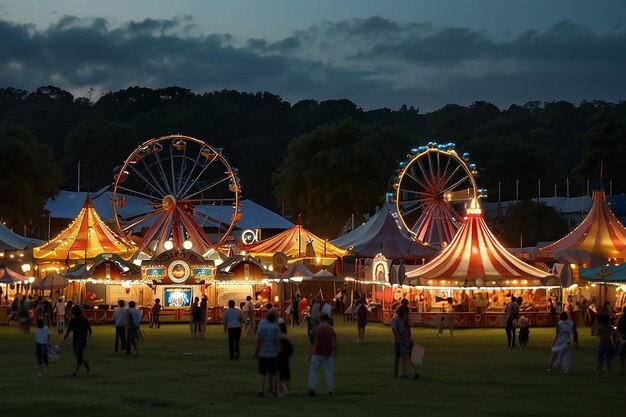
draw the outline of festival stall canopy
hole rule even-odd
[[[545,257],[553,257],[556,253],[567,250],[583,250],[589,252],[606,260],[626,260],[626,230],[613,213],[607,204],[605,191],[593,191],[593,205],[587,216],[579,226],[563,238],[547,246],[539,249],[539,255]]]
[[[437,256],[427,264],[406,273],[407,281],[413,285],[437,285],[475,287],[516,287],[545,285],[550,277],[557,281],[553,275],[525,263],[506,250],[498,241],[489,229],[476,202],[474,201],[457,233],[448,246]]]
[[[289,259],[306,258],[337,258],[345,255],[346,251],[315,235],[303,227],[301,219],[299,218],[297,224],[290,228],[272,237],[250,245],[241,245],[242,249],[246,251],[253,256],[264,257],[268,257],[280,252],[284,253]]]
[[[361,258],[374,258],[377,254],[382,253],[387,259],[426,258],[434,256],[437,250],[429,245],[410,239],[407,233],[402,230],[393,217],[388,207],[384,207],[380,211],[373,216],[364,224],[360,226],[351,232],[335,240],[331,241],[334,245],[348,250],[352,253]]]
[[[40,245],[43,241],[36,239],[29,238],[21,236],[15,233],[9,229],[4,225],[0,223],[0,250],[7,250],[11,251],[18,250],[22,250]]]
[[[622,264],[618,265],[604,265],[599,267],[587,269],[583,268],[580,269],[580,275],[582,279],[593,282],[612,283],[626,283],[626,264]]]
[[[82,259],[92,259],[102,253],[116,253],[125,259],[130,259],[136,250],[136,246],[130,241],[114,233],[102,220],[96,212],[88,195],[78,215],[66,229],[53,239],[33,249],[33,255],[35,259],[66,261]]]
[[[6,267],[2,266],[0,268],[0,284],[18,284],[28,280],[28,278]]]
[[[42,279],[34,284],[33,285],[33,289],[46,290],[57,290],[63,289],[67,286],[68,282],[68,278],[58,274],[54,273],[46,276]]]

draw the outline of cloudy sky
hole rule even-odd
[[[487,100],[503,108],[533,100],[605,100],[614,102],[626,99],[626,0],[509,0],[193,0],[177,1],[153,0],[0,0],[0,87],[14,87],[30,90],[50,83],[82,97],[92,86],[97,95],[135,85],[157,88],[176,85],[200,92],[227,89],[274,92],[292,103],[309,97],[318,100],[347,98],[366,109],[412,105],[427,113],[450,102],[465,105],[477,100]]]

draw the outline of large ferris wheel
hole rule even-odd
[[[457,155],[454,143],[442,144],[431,142],[426,146],[421,146],[411,150],[405,161],[401,162],[397,175],[392,180],[392,189],[387,195],[388,201],[394,205],[398,220],[413,236],[417,240],[429,243],[446,244],[452,240],[460,224],[465,206],[473,199],[484,196],[485,191],[477,188],[474,176],[477,172],[476,165],[469,163],[469,154]]]
[[[113,209],[117,229],[125,235],[133,234],[142,238],[138,249],[154,256],[164,251],[175,248],[191,249],[203,255],[223,244],[241,216],[240,199],[240,184],[236,169],[231,167],[219,148],[215,148],[196,138],[180,135],[169,135],[148,140],[131,153],[122,166],[114,169],[113,196]],[[141,212],[125,216],[122,209],[127,195],[149,202]]]

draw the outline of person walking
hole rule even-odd
[[[555,337],[552,344],[552,353],[547,371],[550,372],[554,366],[561,366],[563,375],[569,373],[570,361],[570,338],[574,331],[574,323],[569,320],[567,312],[560,312],[560,320],[557,324]]]
[[[20,325],[21,329],[24,334],[30,334],[30,318],[31,302],[28,300],[26,295],[23,295],[22,299],[20,303],[18,312]]]
[[[190,307],[190,328],[193,338],[196,338],[200,336],[201,326],[201,312],[199,304],[199,297],[195,297],[193,303]]]
[[[151,322],[149,327],[152,328],[160,328],[160,313],[162,309],[162,305],[160,303],[160,299],[156,298],[154,304],[151,309]]]
[[[603,376],[603,368],[605,371],[604,377],[610,377],[611,371],[611,364],[615,351],[615,346],[616,332],[610,324],[610,317],[607,315],[599,315],[597,320],[598,320],[597,332],[596,334],[598,339],[597,350],[597,360],[595,370],[598,376]]]
[[[357,333],[358,331],[357,340],[357,344],[361,344],[365,342],[364,341],[365,328],[367,324],[368,320],[367,321],[368,315],[368,311],[367,307],[365,303],[365,298],[364,296],[359,299],[359,301],[355,311],[357,318]]]
[[[48,363],[48,350],[50,334],[51,334],[49,327],[45,325],[44,319],[38,319],[36,323],[38,329],[35,331],[36,351],[36,355],[38,363],[38,378],[41,378],[47,369]]]
[[[137,309],[135,301],[129,301],[129,307],[127,311],[127,317],[126,350],[126,354],[130,355],[133,348],[137,357],[138,355],[138,346],[140,327],[142,316],[141,312]]]
[[[72,374],[73,376],[77,376],[82,364],[84,366],[87,374],[91,372],[90,364],[84,359],[84,353],[88,341],[92,334],[92,329],[88,320],[84,317],[82,309],[77,305],[72,307],[72,318],[69,323],[63,341],[65,341],[71,332],[73,335],[73,350],[76,360],[76,365],[75,370]]]
[[[626,355],[626,307],[624,307],[620,318],[617,325],[617,334],[618,338],[617,349],[617,353],[620,359],[620,363],[621,367],[620,371],[620,375],[624,375]]]
[[[256,344],[252,357],[258,360],[258,370],[259,374],[258,393],[259,397],[264,397],[266,384],[269,388],[272,396],[277,395],[278,386],[276,377],[277,367],[277,359],[280,346],[280,329],[277,323],[278,313],[276,309],[273,309],[268,312],[266,319],[260,321],[258,327],[256,335]]]
[[[112,318],[114,323],[115,329],[115,339],[114,352],[118,352],[120,344],[122,351],[126,350],[126,334],[128,325],[129,315],[128,311],[125,308],[125,300],[118,300],[118,307],[114,313]]]
[[[396,310],[396,314],[390,323],[394,338],[394,369],[393,373],[394,377],[398,377],[398,366],[401,358],[401,376],[404,378],[408,378],[407,369],[407,365],[412,366],[412,374],[415,379],[419,379],[419,374],[417,370],[410,360],[410,356],[413,343],[411,336],[410,328],[406,319],[406,310],[400,306]]]
[[[290,369],[289,360],[293,353],[293,343],[287,332],[287,326],[284,321],[278,325],[281,331],[280,340],[280,346],[281,348],[277,358],[277,367],[279,383],[278,395],[283,396],[290,393]]]
[[[327,391],[329,395],[333,395],[334,391],[333,376],[334,362],[337,352],[337,342],[335,330],[328,323],[329,318],[327,314],[321,314],[319,318],[320,323],[314,328],[314,339],[312,348],[307,358],[310,363],[308,381],[308,392],[310,396],[315,396],[319,370],[320,368],[324,367]]]
[[[505,330],[507,338],[507,348],[515,348],[516,330],[516,322],[519,315],[519,305],[516,300],[515,296],[511,295],[511,301],[506,308],[505,313],[505,321],[506,325]]]
[[[242,314],[240,310],[235,307],[235,300],[228,300],[228,308],[223,315],[223,319],[224,333],[228,335],[228,341],[229,355],[230,359],[238,359],[240,355],[240,342],[241,336]]]
[[[252,297],[247,295],[244,310],[244,317],[247,328],[247,336],[249,337],[254,336],[256,331],[255,308],[252,302]]]
[[[63,333],[65,325],[65,317],[66,305],[62,297],[59,297],[54,306],[53,311],[55,317],[57,328],[58,333],[61,334]]]
[[[208,317],[208,300],[205,294],[202,298],[199,306],[200,310],[200,336],[205,339]]]

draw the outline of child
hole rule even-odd
[[[520,328],[519,333],[519,341],[520,349],[523,350],[526,348],[527,343],[529,339],[529,333],[528,320],[529,319],[524,316],[520,316],[522,317],[519,317],[518,322]]]
[[[290,393],[290,389],[289,383],[290,379],[290,373],[289,360],[293,352],[293,345],[291,340],[287,333],[287,327],[284,321],[278,324],[281,331],[280,340],[281,350],[278,355],[277,362],[277,368],[279,376],[278,396],[282,396]]]
[[[446,317],[443,315],[441,315],[440,320],[438,324],[438,337],[441,337],[443,334],[443,329],[444,331]]]
[[[48,350],[49,338],[51,333],[49,327],[45,325],[44,320],[40,318],[36,321],[37,329],[35,333],[36,347],[36,355],[38,362],[38,378],[42,377],[44,372],[47,370],[48,360]]]
[[[160,312],[162,308],[162,306],[160,303],[160,299],[156,297],[155,302],[156,303],[152,306],[151,313],[151,322],[149,326],[151,328],[160,328]]]

